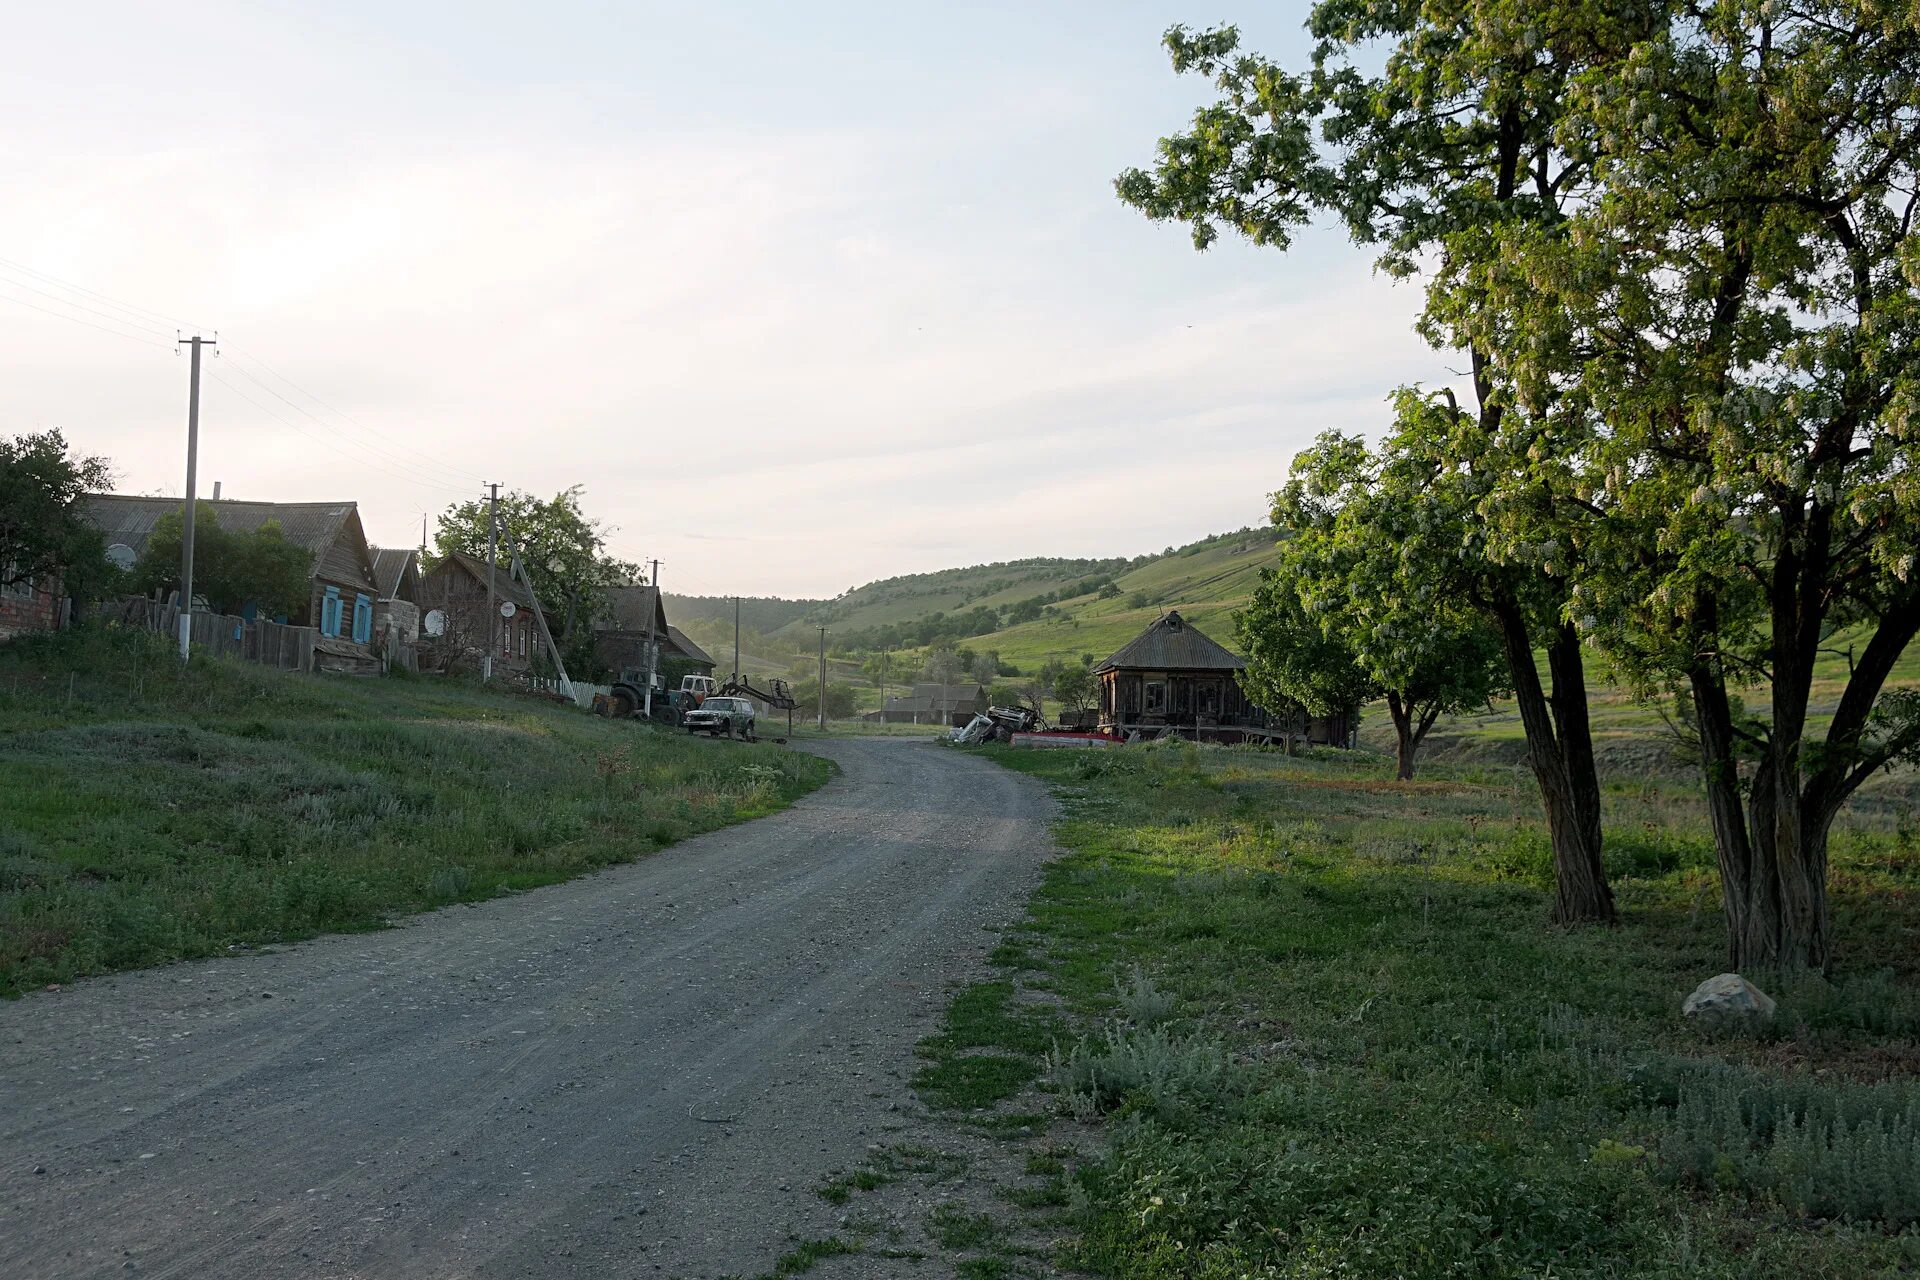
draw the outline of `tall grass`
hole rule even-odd
[[[691,834],[774,810],[825,779],[825,762],[773,748],[697,741],[459,682],[308,677],[197,657],[185,668],[153,636],[91,630],[0,646],[0,995],[102,972],[323,932],[374,927],[400,913],[527,888],[630,859]]]

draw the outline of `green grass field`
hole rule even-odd
[[[1135,1278],[1509,1276],[1859,1277],[1910,1273],[1920,1262],[1920,792],[1912,773],[1885,779],[1843,818],[1832,848],[1838,962],[1832,981],[1751,975],[1780,1000],[1781,1014],[1765,1028],[1707,1031],[1678,1016],[1686,992],[1724,967],[1724,941],[1710,841],[1692,780],[1617,775],[1607,784],[1607,865],[1623,914],[1619,927],[1569,930],[1548,926],[1550,858],[1531,782],[1509,769],[1435,759],[1425,779],[1402,785],[1372,752],[1301,757],[1185,745],[1087,753],[987,748],[988,755],[1048,782],[1063,803],[1062,845],[1026,922],[997,951],[1001,977],[963,992],[925,1053],[922,1095],[964,1125],[1015,1132],[1039,1099],[1061,1124],[1094,1126],[1091,1153],[1058,1174],[1001,1189],[1014,1208],[1001,1236],[1054,1239],[1055,1262],[1094,1275]],[[976,1263],[1020,1275],[1018,1257],[983,1246]],[[1043,1132],[1028,1165],[1057,1153]]]
[[[541,885],[634,858],[696,833],[778,809],[829,776],[825,761],[773,747],[699,740],[442,678],[315,678],[199,658],[185,669],[153,636],[91,630],[0,645],[0,995],[91,974],[334,931],[373,928],[399,914]]]

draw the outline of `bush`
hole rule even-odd
[[[1113,1110],[1138,1097],[1160,1114],[1169,1115],[1183,1109],[1211,1109],[1241,1090],[1243,1084],[1221,1045],[1213,1040],[1180,1040],[1162,1028],[1110,1025],[1096,1041],[1084,1037],[1063,1054],[1057,1046],[1047,1054],[1047,1076],[1073,1114],[1085,1118]]]

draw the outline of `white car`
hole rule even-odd
[[[709,696],[696,708],[685,713],[682,721],[690,734],[704,732],[714,736],[724,732],[730,738],[737,735],[749,741],[754,740],[755,708],[749,699],[738,697]]]

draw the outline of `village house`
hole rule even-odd
[[[423,613],[423,630],[441,668],[462,663],[477,668],[488,644],[488,562],[457,551],[443,557],[421,578],[417,603]],[[496,563],[493,573],[494,615],[492,619],[494,673],[519,676],[530,672],[542,647],[535,615],[536,601],[526,583],[514,579],[508,563]]]
[[[1168,731],[1203,740],[1231,742],[1283,738],[1343,747],[1351,747],[1354,712],[1311,718],[1296,708],[1265,709],[1250,702],[1237,679],[1247,663],[1184,620],[1176,610],[1162,616],[1093,670],[1099,690],[1098,723],[1102,730],[1123,734],[1138,732],[1151,737]]]
[[[920,683],[913,686],[910,692],[887,700],[880,717],[886,722],[954,726],[964,726],[987,708],[989,700],[985,688],[977,684]]]
[[[306,607],[281,621],[315,628],[321,637],[343,644],[369,645],[373,637],[377,592],[371,551],[355,503],[285,503],[211,499],[201,501],[213,510],[221,528],[233,533],[254,532],[270,522],[277,523],[287,541],[307,551],[312,558]],[[182,511],[182,499],[89,493],[80,499],[81,514],[105,536],[109,561],[123,568],[132,568],[161,518]],[[249,621],[256,615],[253,605],[241,609]]]
[[[604,594],[605,614],[594,630],[595,659],[604,670],[616,674],[626,671],[643,672],[647,666],[647,646],[649,634],[658,647],[656,671],[668,686],[677,685],[679,677],[689,674],[711,675],[718,665],[700,646],[667,621],[662,595],[649,585],[635,584],[608,589]]]

